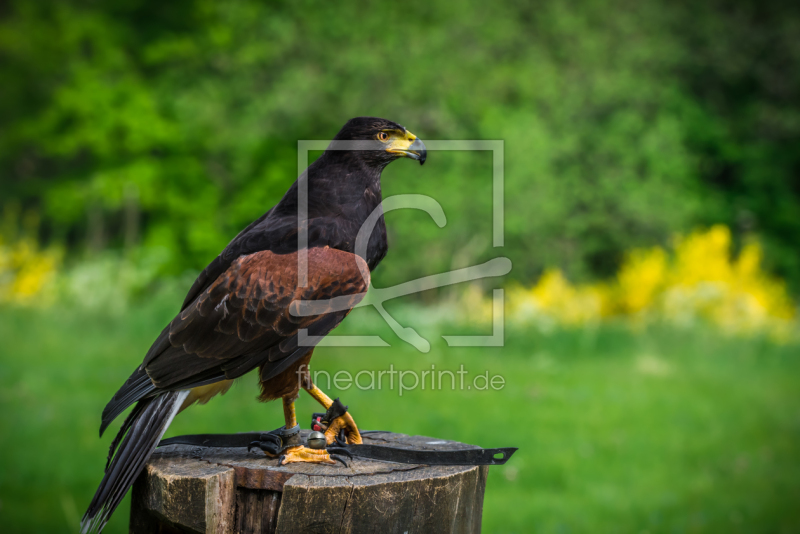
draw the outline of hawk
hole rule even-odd
[[[381,172],[395,159],[406,158],[425,163],[427,150],[421,140],[398,123],[374,117],[358,117],[347,122],[322,155],[294,183],[279,202],[238,234],[214,260],[201,272],[187,294],[180,312],[161,332],[137,368],[110,401],[102,413],[100,436],[117,416],[135,404],[112,443],[105,474],[82,520],[82,532],[100,532],[144,466],[175,416],[194,403],[205,404],[210,398],[227,391],[238,377],[258,368],[261,401],[282,400],[286,430],[297,427],[294,404],[302,388],[329,411],[335,403],[312,382],[308,365],[317,341],[332,331],[363,298],[369,286],[370,274],[386,255],[388,247],[384,218],[381,214],[364,247],[356,247],[357,236],[370,215],[381,208]],[[349,445],[362,442],[352,415],[340,409],[325,433],[328,449],[311,449],[299,444],[282,451],[281,463],[296,462],[336,463],[334,443],[343,436]],[[304,311],[301,303],[313,304]]]

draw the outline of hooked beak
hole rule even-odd
[[[405,136],[394,140],[390,146],[385,150],[388,152],[401,155],[403,157],[407,157],[419,161],[421,165],[426,161],[427,155],[426,147],[422,141],[409,131],[406,131]]]
[[[407,156],[419,161],[421,165],[425,163],[427,156],[427,152],[426,148],[424,144],[420,139],[416,138],[412,144],[408,148]]]

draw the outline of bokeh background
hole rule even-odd
[[[514,264],[509,276],[405,297],[387,304],[390,312],[433,344],[424,354],[400,341],[372,309],[358,309],[344,323],[341,332],[379,334],[392,348],[318,349],[313,366],[323,370],[465,368],[506,377],[502,391],[338,391],[362,426],[521,449],[508,465],[490,470],[484,515],[485,532],[800,532],[800,342],[797,307],[800,281],[800,4],[774,1],[582,0],[369,3],[148,0],[31,2],[11,0],[0,5],[0,517],[3,532],[74,532],[100,477],[110,436],[97,439],[100,410],[178,308],[193,278],[239,230],[278,200],[297,174],[297,140],[330,139],[350,116],[377,115],[400,122],[423,139],[501,139],[505,148],[505,247],[491,247],[491,153],[432,152],[424,168],[402,160],[383,172],[383,194],[425,193],[440,202],[449,220],[440,229],[421,211],[388,213],[391,252],[372,278],[377,288],[506,255]],[[180,416],[169,434],[270,429],[282,424],[280,408],[256,403],[255,376],[247,376],[226,396]],[[490,333],[492,287],[505,289],[505,347],[448,349],[441,335]],[[127,502],[117,512],[106,532],[127,531]],[[304,397],[298,412],[310,414],[316,407]]]

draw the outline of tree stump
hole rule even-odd
[[[131,534],[164,533],[372,533],[480,532],[484,492],[488,466],[432,466],[392,463],[354,458],[348,467],[298,463],[282,466],[259,450],[248,451],[244,448],[209,448],[181,445],[171,445],[157,449],[133,487],[130,526]],[[381,432],[364,434],[364,443],[430,450],[451,450],[477,448],[470,445],[433,438]]]

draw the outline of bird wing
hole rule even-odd
[[[186,296],[181,311],[185,310],[192,302],[216,280],[240,257],[262,251],[269,251],[279,254],[288,254],[297,251],[298,239],[298,220],[296,210],[292,213],[277,213],[274,207],[239,233],[216,258],[214,258],[198,276]],[[307,246],[324,248],[324,245],[336,246],[344,241],[341,235],[347,222],[333,216],[319,216],[311,219],[301,225],[307,225]]]
[[[305,328],[308,336],[324,336],[339,324],[351,309],[361,301],[369,286],[369,270],[363,258],[348,252],[325,247],[308,249],[308,268],[307,287],[298,287],[298,253],[279,254],[269,251],[261,251],[238,258],[165,328],[148,352],[142,365],[157,388],[185,389],[226,379],[236,378],[261,365],[264,380],[276,375],[314,347],[301,343],[301,330]],[[317,301],[311,314],[302,314],[300,302]],[[337,306],[328,301],[335,298]]]

